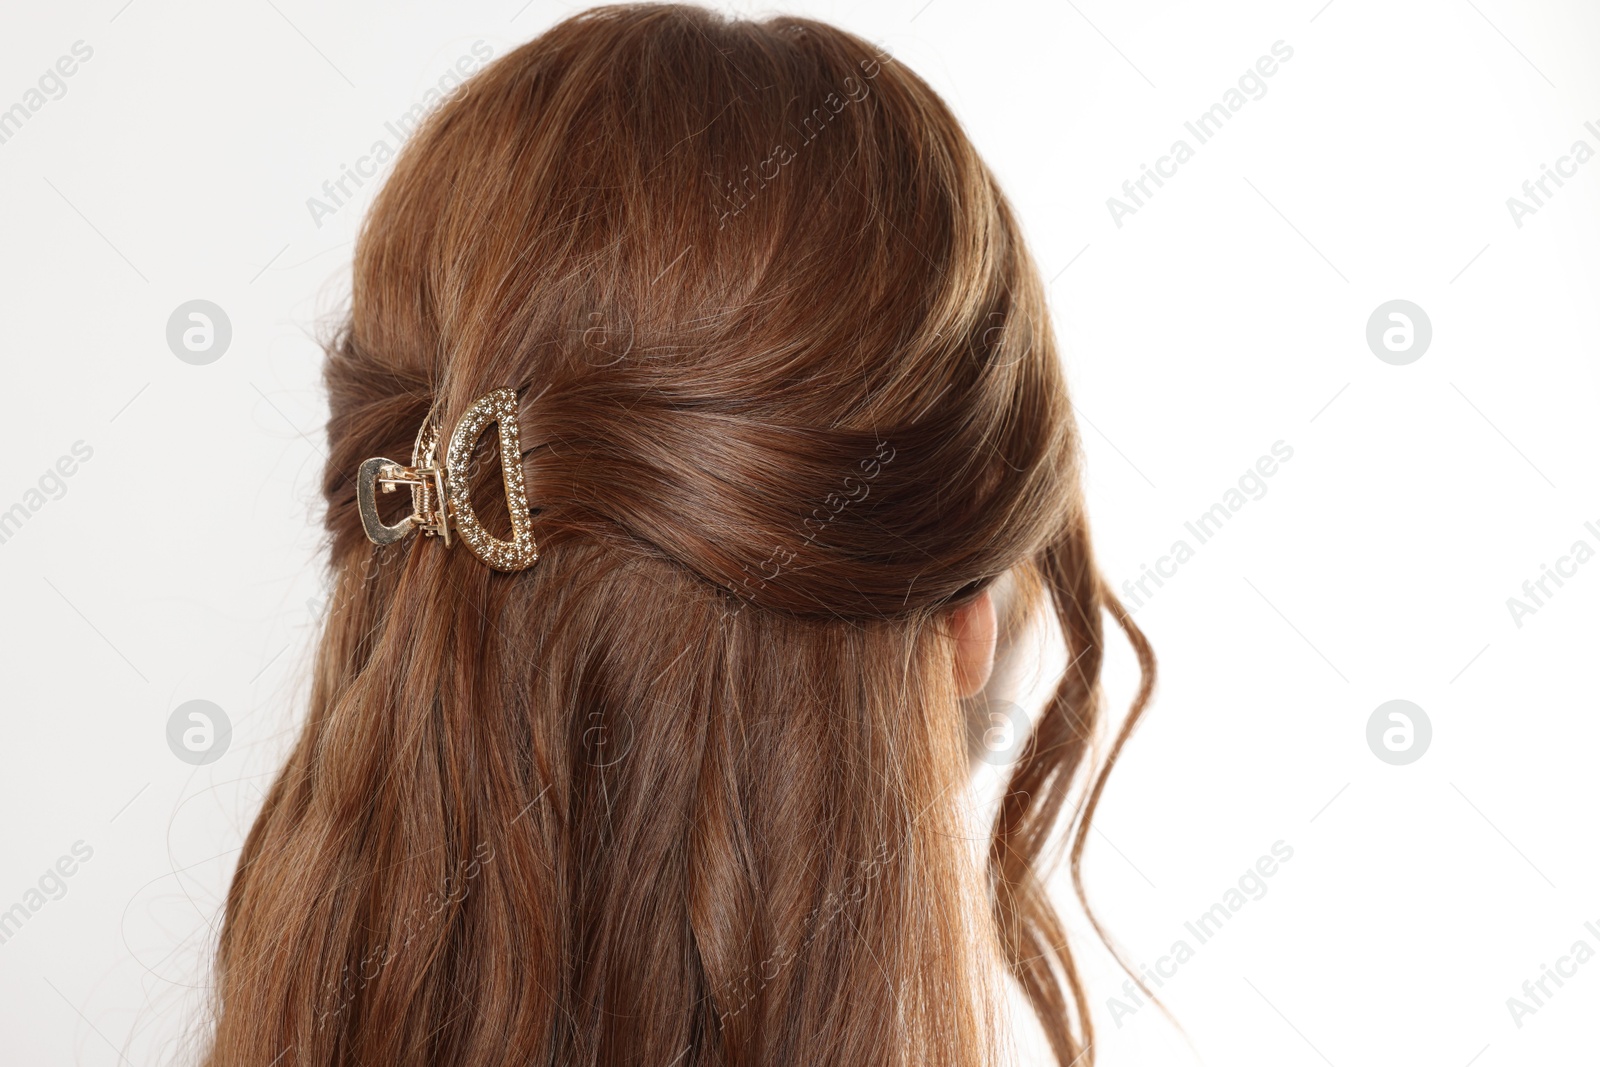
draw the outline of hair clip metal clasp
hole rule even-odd
[[[410,467],[384,457],[367,458],[359,467],[356,481],[358,509],[365,532],[373,544],[386,545],[400,541],[415,530],[441,538],[447,548],[452,544],[452,525],[474,555],[495,570],[514,571],[530,567],[538,558],[524,486],[516,411],[516,392],[511,389],[498,389],[475,401],[465,412],[452,435],[442,463],[438,454],[439,434],[431,413],[418,432]],[[490,535],[480,524],[470,501],[468,471],[477,438],[490,423],[496,424],[506,499],[511,517],[513,536],[509,542]],[[377,492],[395,492],[402,486],[411,488],[412,512],[395,524],[386,524],[377,512]]]

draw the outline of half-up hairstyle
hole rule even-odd
[[[867,41],[809,19],[736,20],[676,5],[602,7],[571,18],[488,66],[437,109],[397,159],[357,242],[350,314],[328,349],[327,529],[334,586],[304,728],[249,834],[229,893],[218,953],[212,1067],[410,1067],[974,1066],[996,1062],[999,974],[1025,990],[1063,1067],[1093,1062],[1086,994],[1044,885],[1044,858],[1077,782],[1084,792],[1069,821],[1073,878],[1105,775],[1150,693],[1153,657],[1095,567],[1079,481],[1079,445],[1039,278],[1006,199],[945,105],[923,81]],[[372,545],[357,516],[354,472],[368,456],[406,458],[429,412],[448,430],[475,399],[501,386],[518,390],[523,471],[541,558],[530,570],[500,573],[435,537]],[[1058,616],[1070,665],[1013,768],[981,865],[963,819],[968,753],[947,614],[1012,571]],[[1099,723],[1104,614],[1132,640],[1145,680],[1098,770],[1087,759]],[[490,433],[481,440],[472,500],[490,533],[510,530]]]

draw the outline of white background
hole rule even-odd
[[[1585,965],[1518,1027],[1505,1002],[1581,938],[1600,951],[1600,869],[1593,850],[1597,561],[1584,566],[1518,627],[1505,603],[1600,521],[1595,479],[1598,159],[1516,226],[1505,202],[1580,139],[1600,150],[1600,10],[1583,0],[1348,0],[1222,4],[888,0],[787,5],[886,45],[948,99],[1015,202],[1047,280],[1088,449],[1089,495],[1102,563],[1114,583],[1136,578],[1280,439],[1294,457],[1138,611],[1162,662],[1159,697],[1109,789],[1085,867],[1092,900],[1134,961],[1152,964],[1278,840],[1294,854],[1162,990],[1186,1038],[1153,1008],[1113,1013],[1123,977],[1086,941],[1103,1064],[1509,1065],[1592,1062],[1600,960]],[[0,951],[0,1059],[18,1065],[152,1063],[177,1055],[238,845],[295,728],[322,590],[316,517],[324,413],[314,332],[343,296],[355,227],[373,189],[317,226],[306,205],[480,39],[500,55],[574,9],[561,3],[343,4],[106,0],[81,5],[11,5],[0,20],[0,109],[12,105],[78,40],[94,54],[0,151],[4,384],[0,388],[0,511],[18,502],[80,440],[94,452],[0,549],[4,713],[0,910],[16,902],[80,839],[94,854]],[[164,737],[169,714],[197,697],[225,708],[235,735],[222,759],[198,769],[175,759]],[[1418,762],[1391,767],[1368,750],[1365,724],[1377,705],[1398,697],[1426,709],[1434,740]],[[1380,362],[1364,338],[1369,314],[1396,297],[1420,304],[1434,327],[1431,348],[1409,366]],[[215,364],[181,363],[164,340],[168,315],[196,297],[225,308],[234,340]],[[1183,130],[1279,40],[1294,54],[1208,144]],[[1196,155],[1119,228],[1105,202],[1182,136]],[[1121,644],[1110,677],[1112,708],[1124,707],[1134,681]]]

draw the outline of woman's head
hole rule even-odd
[[[292,1063],[979,1064],[993,1047],[993,968],[1020,979],[1064,1064],[1084,1050],[1089,1025],[1072,961],[1036,869],[1097,722],[1102,608],[1117,614],[1148,669],[1148,649],[1098,579],[1081,508],[1077,443],[1041,286],[1006,200],[945,106],[923,82],[869,43],[811,20],[728,21],[692,6],[604,7],[568,20],[491,65],[439,108],[397,160],[357,245],[350,317],[328,351],[329,460],[324,478],[335,590],[306,727],[251,833],[230,893],[219,956],[216,1064]],[[429,413],[448,430],[475,399],[501,386],[519,390],[523,472],[541,557],[529,571],[500,573],[433,537],[371,545],[356,513],[354,472],[367,456],[404,456]],[[957,700],[980,684],[994,623],[979,598],[1004,574],[1049,595],[1073,661],[1016,765],[980,869],[962,818],[968,745]],[[509,530],[497,458],[484,440],[473,500],[491,533]]]

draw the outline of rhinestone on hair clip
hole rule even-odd
[[[476,557],[496,571],[519,571],[531,566],[538,558],[523,480],[515,390],[502,387],[478,399],[466,410],[451,436],[443,457],[439,456],[440,435],[431,413],[424,421],[415,442],[410,467],[383,457],[368,458],[359,467],[356,480],[358,508],[365,532],[374,545],[395,544],[416,529],[428,536],[439,536],[447,547],[452,544],[452,529]],[[491,422],[496,424],[506,500],[510,511],[513,535],[510,541],[498,539],[483,529],[470,502],[469,467],[478,437]],[[385,524],[378,515],[376,493],[393,491],[407,485],[412,493],[412,512],[396,524]]]

